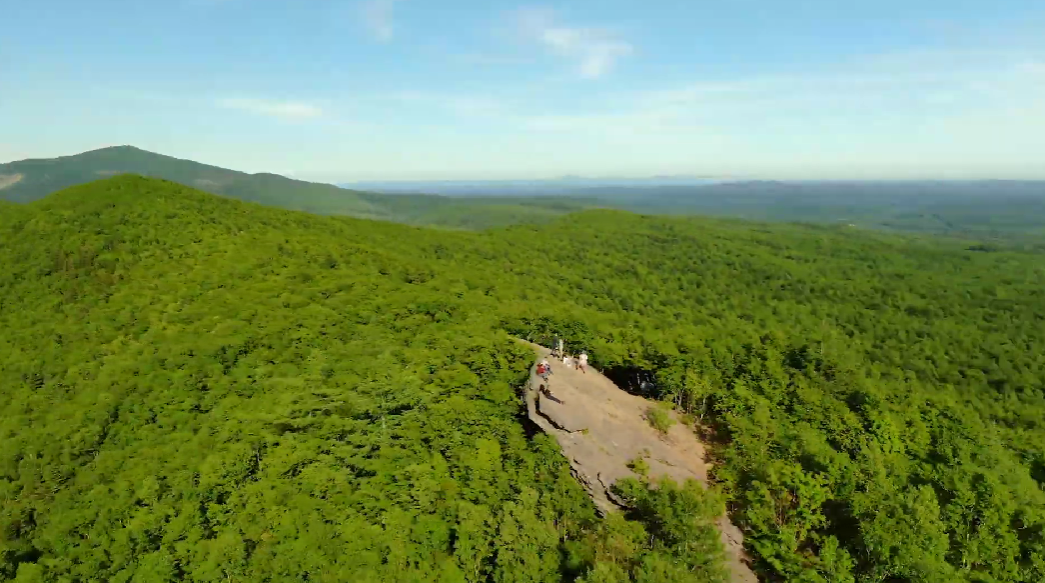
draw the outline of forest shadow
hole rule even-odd
[[[522,427],[527,440],[533,440],[538,435],[543,433],[543,431],[537,423],[530,419],[526,410],[522,410],[518,416],[518,420]]]
[[[619,388],[630,394],[655,400],[658,396],[658,389],[655,379],[655,371],[631,365],[621,365],[607,368],[600,371]]]

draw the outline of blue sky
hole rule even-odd
[[[1045,178],[1045,4],[1037,0],[739,0],[711,2],[699,0],[593,0],[540,4],[486,0],[165,0],[3,0],[0,22],[0,161],[70,154],[120,143],[245,171],[271,171],[313,180],[542,178],[562,175],[627,176],[678,174],[782,178]]]

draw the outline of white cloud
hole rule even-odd
[[[591,79],[599,78],[611,70],[619,59],[633,53],[633,46],[608,30],[599,28],[567,26],[556,22],[555,16],[551,11],[538,9],[525,9],[517,12],[517,23],[520,31],[530,42],[535,42],[561,57],[571,60],[576,64],[578,72],[582,78]]]
[[[760,115],[800,113],[811,116],[842,111],[864,117],[878,113],[937,114],[933,107],[962,108],[981,108],[996,105],[999,100],[1022,99],[1040,93],[1037,62],[1018,59],[1002,54],[953,53],[893,55],[888,58],[875,57],[859,62],[842,63],[825,70],[729,79],[719,82],[699,82],[679,87],[640,92],[633,96],[632,106],[643,108],[676,107],[695,113],[752,111]]]
[[[266,116],[293,119],[299,119],[319,117],[323,115],[323,110],[319,107],[308,103],[289,101],[275,101],[245,98],[226,98],[217,100],[217,105],[224,108],[233,109]]]
[[[462,117],[496,117],[508,114],[508,105],[501,99],[483,95],[452,94],[421,91],[403,91],[395,93],[380,95],[379,100],[391,100],[404,104],[415,105],[434,108],[442,111],[446,111]]]
[[[374,37],[380,41],[385,42],[390,41],[395,34],[394,13],[394,5],[399,0],[366,0],[361,6],[361,16],[364,24]]]
[[[596,133],[603,136],[614,134],[636,135],[640,133],[657,134],[693,131],[693,126],[684,125],[675,111],[668,109],[648,109],[644,110],[623,110],[595,113],[538,115],[519,118],[526,129],[543,132],[582,133]]]
[[[1040,128],[1045,115],[1045,66],[1041,60],[995,55],[972,59],[967,52],[882,60],[877,58],[839,64],[822,70],[758,76],[740,76],[589,98],[583,108],[514,115],[519,127],[533,132],[605,138],[621,135],[663,143],[684,138],[695,145],[733,135],[739,141],[798,144],[811,150],[830,151],[832,143],[853,147],[862,140],[893,140],[882,152],[892,152],[916,137],[928,144],[947,135],[978,145],[975,135],[1032,135],[1031,126]],[[1025,127],[1017,128],[1014,119],[1021,119]],[[927,60],[939,66],[927,68]],[[1006,129],[987,131],[991,127]]]

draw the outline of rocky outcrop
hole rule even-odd
[[[601,514],[618,511],[621,503],[610,490],[613,483],[622,478],[637,476],[628,467],[629,462],[641,457],[649,467],[648,475],[652,478],[667,476],[680,483],[690,478],[706,484],[707,470],[704,447],[692,430],[677,422],[665,436],[653,429],[644,417],[652,402],[621,390],[603,375],[590,368],[586,374],[552,360],[552,373],[547,383],[533,371],[526,399],[529,418],[550,435],[555,437],[571,466],[573,475],[589,494]],[[756,583],[757,579],[748,565],[749,559],[743,551],[743,533],[723,515],[717,522],[726,549],[732,580],[739,583]],[[541,358],[548,358],[550,350],[527,342]]]

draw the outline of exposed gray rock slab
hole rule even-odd
[[[645,419],[645,412],[653,403],[619,389],[609,379],[589,367],[586,374],[551,359],[549,349],[528,343],[537,352],[538,359],[547,358],[552,364],[552,373],[547,383],[532,370],[530,386],[526,397],[529,417],[548,434],[555,437],[571,466],[573,475],[589,494],[601,514],[617,511],[620,503],[610,489],[618,479],[637,476],[626,466],[632,460],[643,456],[650,468],[648,474],[653,479],[666,476],[680,483],[690,478],[706,484],[708,464],[705,459],[705,448],[693,431],[681,423],[676,423],[665,436],[653,429]],[[733,582],[758,583],[749,565],[750,560],[744,552],[742,532],[724,515],[717,521]],[[550,396],[542,388],[550,390]]]

